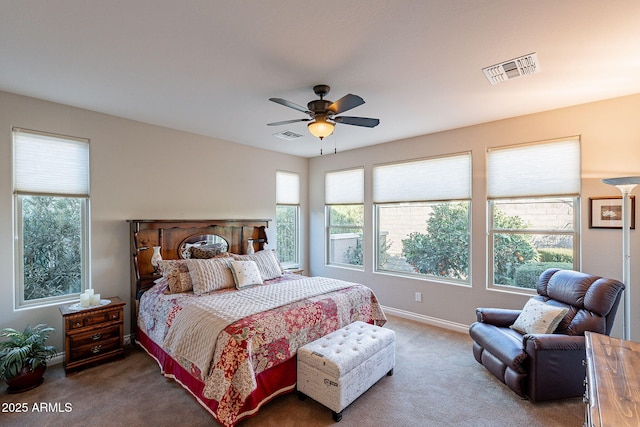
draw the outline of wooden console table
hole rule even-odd
[[[586,373],[587,371],[585,398],[586,410],[585,427],[624,426],[640,426],[640,343],[623,340],[596,333],[585,332],[586,354]]]

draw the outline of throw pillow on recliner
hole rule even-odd
[[[550,334],[554,332],[563,318],[568,313],[568,308],[552,306],[544,303],[532,297],[524,306],[521,313],[516,320],[510,327],[515,330],[523,334]]]

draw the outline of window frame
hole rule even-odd
[[[295,209],[294,216],[294,239],[293,243],[294,249],[293,260],[289,261],[280,261],[278,253],[278,258],[281,264],[284,269],[292,269],[299,268],[300,264],[300,205],[280,204],[276,204],[276,211],[280,207],[291,207]],[[278,225],[276,222],[276,234]],[[280,242],[278,242],[278,247],[280,246]],[[277,212],[276,213],[276,218],[278,217]]]
[[[70,302],[76,300],[82,292],[91,287],[91,263],[90,250],[91,246],[90,219],[89,172],[90,164],[90,140],[83,138],[79,138],[45,132],[29,130],[18,128],[12,128],[12,165],[13,207],[14,217],[13,221],[14,235],[13,261],[14,269],[14,309],[16,310],[47,306]],[[71,293],[29,300],[25,300],[24,263],[24,236],[23,197],[53,197],[78,200],[80,205],[80,237],[81,241],[80,256],[80,291]],[[87,194],[70,194],[64,193],[59,194],[46,191],[41,192],[32,190],[26,191],[19,191],[16,187],[16,136],[20,133],[62,140],[66,142],[78,142],[86,144],[86,180]]]
[[[379,203],[374,205],[375,226],[374,233],[375,246],[374,261],[374,273],[377,273],[410,278],[420,280],[436,281],[454,285],[467,286],[471,286],[471,261],[472,257],[471,244],[472,234],[471,230],[472,224],[472,201],[470,200],[453,200],[439,201],[417,202],[385,203]],[[380,244],[380,207],[399,204],[408,205],[434,205],[444,203],[453,204],[462,202],[467,203],[467,232],[468,236],[467,255],[468,262],[467,269],[467,280],[429,274],[425,274],[417,272],[404,272],[381,267],[380,262],[381,249]]]
[[[364,204],[352,203],[354,204],[337,204],[325,205],[326,231],[326,266],[331,266],[343,268],[348,268],[358,270],[364,270],[364,246],[365,242],[364,223]],[[360,246],[362,253],[362,265],[332,261],[332,250],[331,229],[350,229],[357,228],[361,230],[359,234],[361,242]],[[362,206],[362,221],[363,225],[361,226],[353,224],[345,225],[331,225],[331,209],[335,207],[339,207],[342,206]]]
[[[473,160],[471,151],[465,151],[445,155],[374,165],[373,177],[374,197],[373,205],[374,219],[373,235],[374,243],[374,273],[383,274],[414,279],[440,282],[448,284],[471,287],[472,253],[471,249],[472,245],[472,164]],[[387,205],[418,205],[422,204],[433,205],[441,203],[458,203],[467,202],[467,226],[468,240],[467,251],[468,257],[467,276],[466,280],[415,272],[404,272],[381,268],[380,263],[381,250],[380,239],[380,207]],[[408,200],[403,195],[396,201],[377,201],[376,190],[376,168],[406,164],[411,168],[419,162],[424,162],[428,166],[429,161],[437,162],[442,161],[447,162],[452,159],[456,163],[458,157],[461,165],[465,162],[468,169],[460,169],[465,171],[465,185],[453,185],[454,193],[458,195],[464,194],[467,198],[442,199],[442,191],[435,191],[432,197],[418,197],[413,200]],[[382,190],[388,195],[389,191]],[[428,187],[422,183],[422,187]]]
[[[579,220],[580,216],[580,197],[573,195],[562,196],[558,195],[553,197],[535,198],[550,201],[564,199],[572,199],[573,221],[574,226],[572,231],[568,231],[553,229],[536,228],[528,229],[517,229],[495,228],[495,202],[499,202],[506,199],[494,199],[488,200],[488,219],[489,229],[487,234],[488,238],[487,243],[489,259],[487,265],[487,272],[488,276],[487,287],[490,289],[495,289],[531,295],[537,294],[536,290],[517,286],[495,283],[495,264],[494,243],[496,234],[529,235],[547,235],[572,236],[573,264],[573,269],[580,272],[580,224]],[[523,202],[533,198],[510,198],[506,200],[515,201],[522,200]]]
[[[365,227],[364,198],[364,166],[358,166],[345,169],[330,171],[325,171],[325,211],[325,265],[328,266],[353,269],[363,271],[365,255],[364,251],[365,243],[365,235],[364,231]],[[362,257],[362,265],[337,262],[332,261],[332,249],[331,228],[358,228],[361,230],[360,234]],[[362,206],[362,226],[356,225],[346,225],[344,226],[331,224],[331,209],[338,206]],[[345,181],[341,176],[346,176],[349,180]],[[358,183],[352,180],[358,179]]]
[[[536,289],[526,288],[513,285],[495,283],[495,238],[497,234],[525,235],[572,235],[573,269],[580,271],[581,259],[581,198],[581,143],[579,135],[561,138],[490,148],[486,149],[487,203],[487,278],[486,285],[487,289],[530,295],[536,295]],[[550,201],[568,199],[572,201],[573,230],[569,232],[565,230],[540,228],[522,229],[495,228],[495,204],[502,201],[510,201],[524,203],[528,200]],[[520,166],[512,167],[508,164],[509,159],[503,155],[508,154],[510,149],[520,161],[526,159],[527,168],[522,170],[522,162],[512,162]],[[491,171],[492,153],[498,154],[498,160],[493,163],[506,165],[507,171]],[[539,187],[528,190],[530,182],[536,182],[537,175],[544,176]],[[561,163],[567,165],[564,169],[560,167]],[[544,152],[545,145],[551,148]],[[565,153],[563,155],[550,153]]]
[[[277,228],[278,227],[277,220],[278,217],[277,212],[278,207],[295,207],[294,228],[294,239],[293,243],[294,249],[294,259],[291,261],[280,261],[283,268],[290,269],[295,269],[300,267],[300,210],[300,174],[296,172],[292,172],[283,170],[276,170],[276,237],[278,233]],[[279,260],[281,259],[276,248],[276,254]],[[278,241],[277,243],[278,247],[280,246]]]

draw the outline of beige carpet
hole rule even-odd
[[[243,427],[256,426],[303,426],[307,427],[336,425],[341,427],[362,426],[457,426],[509,426],[582,426],[584,407],[580,398],[535,404],[518,397],[488,373],[472,356],[471,341],[468,335],[437,328],[389,315],[387,326],[397,332],[396,366],[392,377],[385,377],[345,410],[341,423],[334,423],[329,410],[310,399],[301,402],[294,393],[279,397],[268,404],[254,417],[239,424]],[[9,395],[4,388],[0,394],[0,426],[31,426],[40,425],[65,427],[84,426],[212,426],[218,425],[204,409],[175,382],[162,376],[156,363],[142,351],[130,348],[126,358],[84,370],[65,378],[61,365],[49,367],[44,384],[36,389],[17,395]],[[27,407],[27,412],[16,413],[16,406],[9,403],[17,403]],[[34,404],[44,410],[34,412]]]

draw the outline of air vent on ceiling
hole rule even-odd
[[[514,78],[539,72],[540,68],[536,54],[535,52],[527,55],[510,60],[488,67],[482,69],[482,70],[489,81],[492,85],[509,80]]]
[[[303,137],[303,135],[294,132],[289,130],[285,131],[279,132],[278,133],[274,133],[273,136],[283,139],[288,140],[292,140]]]

